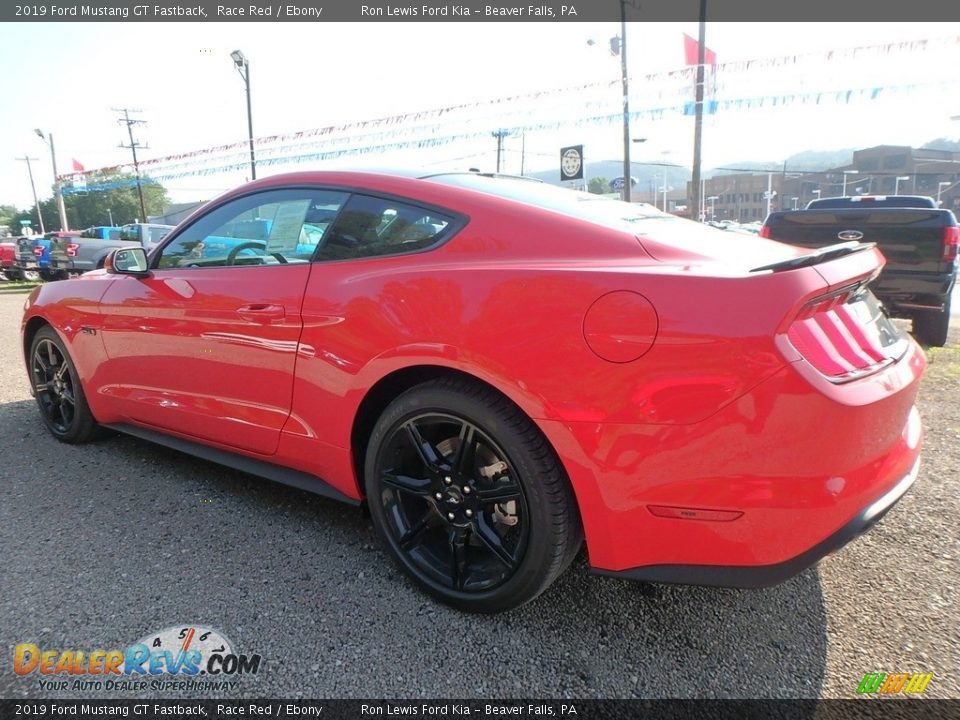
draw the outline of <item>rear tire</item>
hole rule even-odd
[[[81,444],[99,436],[101,430],[87,404],[78,373],[61,338],[49,325],[37,331],[31,344],[29,359],[30,378],[34,386],[36,400],[44,423],[55,438],[68,444]]]
[[[513,609],[537,597],[565,570],[583,541],[576,503],[569,482],[554,453],[537,427],[512,403],[487,387],[460,379],[442,379],[420,384],[397,397],[379,418],[371,434],[365,462],[365,489],[375,530],[402,570],[422,589],[448,605],[470,612],[492,613]]]
[[[920,314],[914,317],[913,324],[913,333],[925,346],[940,347],[946,345],[949,328],[951,305],[951,298],[948,294],[942,311],[933,311]]]

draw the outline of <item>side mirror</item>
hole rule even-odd
[[[120,274],[125,274],[143,277],[150,275],[149,267],[145,250],[139,246],[129,248],[119,248],[111,252],[105,260],[104,266],[109,273]]]

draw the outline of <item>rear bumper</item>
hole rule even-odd
[[[912,482],[921,450],[922,428],[914,403],[925,363],[922,351],[912,340],[900,361],[872,376],[840,385],[810,382],[814,371],[802,361],[792,363],[704,421],[683,425],[539,422],[564,464],[577,497],[592,568],[603,574],[641,579],[741,586],[766,585],[789,577],[855,537],[891,507]]]
[[[954,286],[956,274],[954,270],[942,273],[925,273],[907,272],[885,269],[877,280],[871,287],[874,293],[894,315],[910,317],[914,311],[924,309],[931,310],[942,309]]]
[[[645,566],[619,571],[611,571],[593,568],[595,574],[627,580],[742,588],[760,588],[778,584],[813,566],[826,556],[838,550],[870,529],[906,494],[916,480],[920,464],[918,458],[910,471],[885,494],[862,510],[852,519],[838,530],[810,549],[786,561],[774,564],[755,566],[687,565],[665,565]]]

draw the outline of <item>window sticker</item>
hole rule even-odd
[[[296,252],[305,216],[311,204],[310,198],[302,200],[280,203],[272,223],[266,247],[266,252],[292,254]]]

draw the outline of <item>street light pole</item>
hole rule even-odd
[[[28,171],[34,203],[37,211],[41,234],[45,234],[45,229],[40,206],[37,197],[33,175],[32,176],[31,160],[37,160],[37,158],[31,158],[27,155],[22,158],[15,158],[18,160],[25,161],[27,165]]]
[[[949,187],[952,183],[948,181],[942,181],[938,183],[937,200],[937,206],[940,207],[942,203],[941,198],[941,194],[944,187]]]
[[[710,205],[710,220],[713,221],[715,220],[715,202],[720,196],[710,196],[706,198]]]
[[[843,185],[842,196],[845,197],[847,196],[847,176],[853,174],[859,174],[859,170],[843,170]]]
[[[69,230],[63,196],[61,182],[57,172],[54,141],[52,133],[46,135],[39,129],[35,129],[35,133],[48,145],[50,150],[55,183],[55,191],[60,219],[61,229],[63,231]]]
[[[249,62],[240,50],[236,50],[231,53],[231,56],[239,73],[243,79],[245,84],[247,108],[248,130],[249,147],[250,153],[251,180],[256,180],[254,141],[252,122],[252,109],[251,96],[250,69]]]

